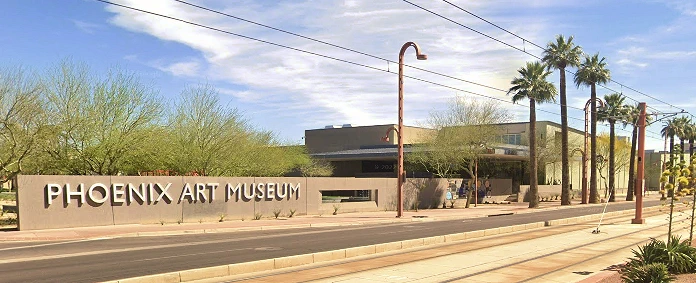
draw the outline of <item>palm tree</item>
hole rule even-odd
[[[537,103],[542,103],[555,100],[557,92],[555,86],[545,79],[551,74],[544,64],[538,62],[527,62],[525,67],[520,68],[518,72],[520,76],[515,78],[510,82],[513,86],[509,89],[508,94],[513,94],[512,101],[515,103],[524,99],[529,99],[530,103],[529,147],[530,161],[530,202],[529,207],[534,208],[538,207],[538,186],[537,167],[536,144],[536,116],[535,107]]]
[[[628,186],[626,201],[633,201],[634,192],[635,186],[635,165],[637,150],[636,146],[637,146],[638,121],[640,114],[640,110],[639,105],[625,105],[626,110],[625,114],[626,118],[622,123],[624,127],[630,125],[633,127],[631,141],[631,146],[629,167]],[[646,124],[651,120],[649,115],[646,115]]]
[[[627,112],[624,103],[625,98],[622,94],[614,93],[615,94],[605,95],[604,100],[605,98],[606,107],[599,111],[598,116],[599,120],[608,122],[610,127],[609,156],[609,202],[615,202],[615,151],[615,125],[618,120],[622,120]]]
[[[691,122],[689,118],[685,116],[683,116],[674,119],[676,124],[676,128],[675,133],[680,140],[680,161],[684,161],[685,147],[685,142],[688,138],[687,133],[687,129],[686,129]]]
[[[669,139],[669,152],[670,158],[667,167],[670,168],[674,165],[673,155],[674,147],[674,137],[676,134],[676,124],[675,119],[670,119],[665,122],[664,126],[661,131],[662,136]],[[674,183],[674,177],[670,175],[669,180],[670,183]]]
[[[696,124],[694,124],[692,120],[685,126],[686,135],[689,141],[689,151],[690,157],[689,161],[693,160],[694,154],[694,139],[696,139]]]
[[[610,79],[610,72],[606,67],[605,57],[599,58],[599,53],[592,56],[586,56],[584,62],[581,63],[579,68],[575,75],[574,80],[577,87],[581,85],[590,86],[591,90],[591,152],[589,156],[591,165],[590,172],[590,203],[598,203],[599,201],[597,186],[597,161],[596,157],[597,153],[596,128],[597,121],[596,84],[602,84],[607,83]]]
[[[563,35],[557,35],[555,43],[552,41],[547,44],[547,48],[544,51],[542,60],[549,67],[559,70],[560,78],[560,93],[561,115],[561,146],[562,180],[561,205],[570,205],[570,183],[568,137],[567,102],[566,93],[566,86],[565,67],[579,67],[582,50],[580,46],[576,46],[573,42],[573,35],[566,40]]]

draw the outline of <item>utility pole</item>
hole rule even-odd
[[[632,224],[644,224],[645,220],[642,215],[643,205],[643,188],[645,160],[645,139],[646,117],[646,109],[647,105],[644,101],[639,104],[640,113],[638,123],[638,137],[637,170],[636,179],[634,182],[636,197],[635,217],[632,221]]]

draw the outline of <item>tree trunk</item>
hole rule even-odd
[[[689,139],[689,144],[690,162],[692,162],[694,154],[694,139],[692,138]]]
[[[615,144],[615,121],[609,119],[610,127],[610,135],[609,166],[609,202],[615,202]]]
[[[684,161],[685,149],[685,140],[682,138],[680,138],[680,151],[681,149],[680,161]]]
[[[537,170],[536,147],[536,125],[535,104],[535,100],[530,97],[530,114],[529,135],[530,169],[530,199],[529,208],[537,208],[539,204],[538,199],[538,183]]]
[[[596,90],[596,85],[593,83],[591,87],[591,145],[590,143],[591,148],[589,157],[590,161],[590,190],[589,203],[599,203],[599,198],[597,184],[597,149],[596,128],[597,120],[596,113],[597,115]]]
[[[560,76],[560,93],[561,115],[561,132],[562,136],[561,141],[562,157],[561,155],[562,169],[562,175],[561,186],[562,190],[561,195],[561,205],[571,205],[570,194],[570,175],[569,168],[570,170],[569,157],[568,130],[567,108],[566,85],[565,68],[559,68]]]
[[[669,165],[670,171],[674,164],[674,135],[670,135],[670,159],[668,163]],[[675,178],[670,173],[669,179],[669,183],[675,184]],[[669,192],[668,190],[668,197],[672,197],[674,192],[674,190],[670,190]],[[676,189],[676,184],[675,187]]]
[[[627,192],[626,201],[633,201],[633,197],[636,192],[634,191],[636,182],[635,177],[635,161],[637,152],[636,147],[637,143],[636,138],[637,140],[637,132],[638,128],[636,124],[633,127],[631,145],[630,159],[629,168],[629,173],[628,188]]]

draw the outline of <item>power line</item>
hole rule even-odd
[[[235,19],[284,33],[288,34],[308,40],[337,48],[343,50],[348,51],[373,58],[386,61],[386,62],[398,64],[398,62],[364,52],[338,45],[328,42],[292,32],[260,23],[236,16],[199,5],[194,4],[181,0],[174,0],[174,1],[200,9]],[[406,66],[418,70],[437,75],[484,87],[490,89],[502,92],[507,93],[507,90],[463,79],[417,67],[412,65],[404,64]],[[584,111],[584,108],[574,107],[576,106],[567,105],[568,108]],[[553,104],[562,105],[559,103],[552,102]],[[486,36],[485,34],[481,33],[482,35]],[[490,38],[495,39],[491,37]]]
[[[522,40],[547,52],[547,49],[531,41],[493,23],[457,5],[446,0],[441,0],[444,2],[462,11],[483,21],[501,30]],[[617,84],[623,88],[626,88],[637,93],[669,106],[682,110],[685,110],[655,97],[647,94],[643,92],[637,90],[631,87],[616,81],[610,78],[610,81]],[[628,96],[626,97],[637,102],[638,101]],[[692,113],[686,112],[693,117],[696,117]],[[413,5],[415,5],[410,2],[405,0],[404,1]],[[539,57],[531,54],[535,58],[539,59]],[[526,50],[525,53],[529,54]],[[466,27],[471,30],[473,29]],[[656,110],[658,109],[652,108]]]
[[[132,7],[103,0],[95,0],[103,3],[156,16],[165,18],[176,21],[211,30],[227,34],[236,36],[255,41],[304,53],[349,64],[392,74],[397,74],[397,73],[390,71],[347,60],[321,54],[281,44],[276,43],[247,36],[227,31],[217,28],[185,20],[178,18],[157,13]],[[503,99],[482,94],[454,87],[431,81],[411,76],[404,75],[404,77],[415,80],[455,90],[494,100],[521,106],[528,108],[528,105],[514,103],[508,100]],[[542,109],[537,109],[539,111],[555,115],[559,115],[561,114]],[[574,117],[569,117],[569,118],[580,121],[584,121],[586,120]]]

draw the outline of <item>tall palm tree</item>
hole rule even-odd
[[[680,139],[680,161],[684,161],[685,149],[685,142],[688,138],[687,133],[687,129],[686,129],[691,122],[689,118],[685,116],[680,116],[682,117],[675,118],[676,128],[675,132],[676,136]]]
[[[694,139],[696,139],[696,124],[692,121],[686,125],[686,126],[685,130],[687,134],[687,137],[689,141],[689,151],[690,157],[689,161],[693,160],[694,154]]]
[[[677,124],[674,119],[670,119],[665,122],[664,126],[661,131],[662,136],[669,139],[669,155],[670,157],[666,167],[670,168],[674,165],[673,161],[674,153],[673,155],[674,149],[674,137],[676,134],[676,128]],[[669,180],[670,183],[674,183],[674,177],[670,175]],[[668,194],[671,196],[671,193]]]
[[[637,141],[638,125],[640,114],[640,110],[639,105],[625,105],[626,111],[625,115],[626,119],[622,123],[624,127],[630,125],[633,127],[631,141],[631,146],[629,166],[628,187],[626,199],[628,201],[633,201],[633,197],[635,193],[635,177],[636,171],[635,165],[637,150]],[[651,119],[649,115],[645,115],[646,123],[648,123]]]
[[[581,85],[590,86],[591,90],[591,152],[589,157],[591,165],[590,172],[590,203],[599,203],[599,197],[597,187],[597,143],[596,136],[597,136],[596,127],[597,121],[596,84],[606,84],[610,79],[610,72],[606,67],[605,57],[599,58],[599,53],[592,56],[586,56],[575,75],[574,80],[577,87]]]
[[[538,186],[537,167],[536,144],[536,115],[535,108],[537,103],[542,103],[550,101],[554,101],[557,93],[555,86],[546,80],[551,73],[544,64],[538,62],[527,62],[525,67],[518,69],[519,77],[514,78],[511,82],[513,86],[509,89],[508,94],[513,94],[512,100],[514,103],[528,98],[530,104],[529,147],[530,161],[530,202],[529,207],[534,208],[538,207]]]
[[[555,43],[552,41],[548,43],[546,49],[543,53],[542,61],[549,67],[559,70],[560,78],[560,93],[561,115],[561,148],[562,176],[561,187],[562,185],[561,200],[561,205],[570,205],[570,186],[568,131],[567,106],[565,67],[575,67],[579,66],[582,53],[581,47],[573,44],[573,36],[568,37],[566,41],[563,35],[557,35]]]
[[[617,121],[623,120],[627,110],[624,104],[625,97],[621,94],[617,93],[612,93],[614,94],[605,95],[604,100],[605,98],[606,107],[599,111],[598,116],[599,120],[608,122],[610,127],[609,156],[609,202],[615,202],[615,151],[615,125]]]

